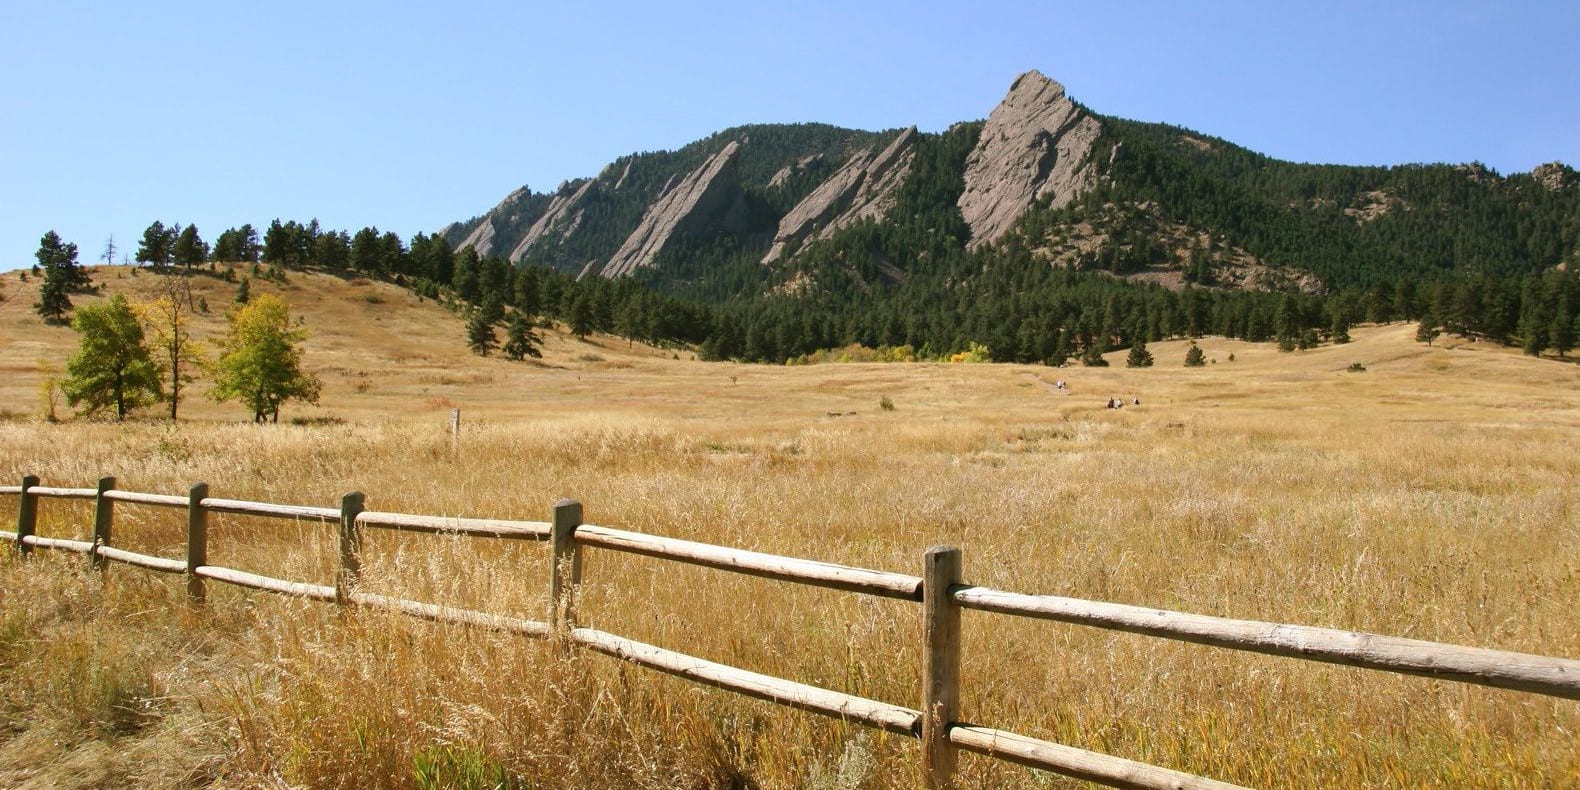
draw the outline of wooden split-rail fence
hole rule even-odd
[[[959,548],[937,546],[924,552],[921,577],[768,554],[581,523],[583,506],[569,499],[555,504],[551,522],[441,517],[366,510],[363,493],[346,493],[338,508],[277,504],[210,497],[207,484],[192,485],[186,497],[116,490],[114,477],[101,478],[96,488],[45,487],[29,475],[17,486],[0,486],[0,493],[19,496],[16,532],[0,532],[23,558],[37,547],[83,553],[99,572],[111,561],[184,576],[190,604],[201,607],[209,579],[268,592],[352,606],[391,610],[418,618],[556,640],[713,687],[919,739],[923,766],[930,788],[952,788],[957,752],[962,750],[1102,784],[1128,788],[1230,788],[1236,785],[958,720],[961,612],[967,609],[1084,625],[1238,650],[1415,675],[1580,700],[1580,660],[1460,646],[1325,628],[1232,619],[1065,597],[1016,593],[965,584]],[[576,598],[582,572],[581,551],[592,546],[776,580],[920,603],[923,617],[923,680],[918,709],[868,699],[713,662],[576,624]],[[549,612],[545,622],[373,594],[357,589],[364,528],[550,543]],[[340,565],[334,586],[283,580],[207,563],[208,523],[211,512],[338,523]],[[187,513],[186,557],[176,560],[128,551],[112,545],[115,503],[182,509]],[[37,536],[38,503],[45,498],[92,500],[95,504],[92,541]]]

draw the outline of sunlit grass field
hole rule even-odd
[[[202,480],[220,497],[333,506],[347,490],[365,491],[369,509],[546,520],[559,497],[582,500],[589,523],[918,575],[923,551],[936,543],[962,546],[970,584],[1580,658],[1580,366],[1477,343],[1415,344],[1413,324],[1358,328],[1353,343],[1294,353],[1211,337],[1199,341],[1213,364],[1186,370],[1183,342],[1152,344],[1156,368],[1069,368],[921,363],[781,367],[694,362],[691,352],[552,334],[541,363],[480,359],[465,351],[461,319],[386,285],[295,273],[280,292],[305,320],[307,363],[326,383],[318,407],[286,406],[279,425],[255,426],[244,408],[192,399],[174,426],[152,412],[128,424],[41,421],[40,360],[59,367],[75,345],[72,331],[38,324],[29,287],[6,275],[0,329],[0,482],[35,473],[48,485],[91,486],[103,474],[134,490],[176,494]],[[115,565],[102,583],[83,571],[83,558],[36,553],[31,562],[0,561],[0,786],[479,787],[911,788],[921,784],[917,743],[678,681],[592,655],[563,658],[547,644],[211,586],[207,611],[186,612],[181,581]],[[964,617],[963,715],[965,720],[1258,787],[1559,787],[1580,785],[1580,703],[972,612]],[[920,691],[920,608],[587,549],[584,624],[732,665],[916,708]],[[544,545],[368,533],[367,588],[506,614],[545,617],[548,559]],[[331,584],[337,557],[332,526],[214,515],[210,562],[289,579]],[[185,537],[182,513],[119,504],[116,544],[177,557]],[[962,754],[962,787],[1061,787],[1075,782]],[[45,500],[39,534],[79,538],[91,533],[88,505]],[[200,334],[217,335],[236,284],[198,277],[209,311]],[[100,270],[108,291],[148,288],[153,275]],[[0,497],[0,519],[15,522],[15,496]],[[452,408],[463,412],[459,439],[448,433]]]

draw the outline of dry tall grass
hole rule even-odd
[[[931,544],[962,545],[970,583],[1556,655],[1580,657],[1579,368],[1480,346],[1424,348],[1403,325],[1357,329],[1355,344],[1294,354],[1213,338],[1202,343],[1215,365],[1187,371],[1181,343],[1153,344],[1160,368],[1066,369],[922,364],[783,367],[707,365],[619,342],[555,339],[542,366],[466,357],[458,320],[378,286],[299,277],[288,294],[316,333],[306,357],[328,383],[321,408],[285,410],[334,424],[251,426],[237,406],[195,405],[180,425],[0,422],[0,481],[38,473],[48,484],[85,485],[113,473],[127,489],[178,493],[200,479],[218,496],[328,505],[355,488],[378,510],[545,519],[557,497],[581,498],[592,523],[914,574]],[[213,584],[207,613],[184,612],[180,582],[117,565],[101,587],[73,557],[0,565],[0,786],[490,786],[502,779],[527,787],[917,787],[916,743],[686,684],[591,655],[563,662],[544,644],[277,599]],[[965,616],[965,719],[1255,786],[1550,787],[1580,785],[1577,703],[975,613]],[[918,703],[920,629],[917,608],[589,550],[584,623],[753,670],[912,706]],[[369,533],[369,588],[492,611],[538,616],[545,611],[546,548]],[[331,527],[215,516],[210,561],[275,576],[329,583],[336,555]],[[0,310],[7,397],[37,389],[16,356],[70,347],[15,314],[15,299]],[[117,544],[174,554],[183,540],[181,514],[120,505]],[[964,787],[1064,787],[1063,780],[963,755]],[[86,506],[45,501],[41,535],[83,536]],[[451,404],[464,409],[460,448],[445,433]],[[1112,395],[1143,401],[1116,412],[1102,408]],[[342,289],[366,289],[377,300],[344,301]]]

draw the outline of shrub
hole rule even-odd
[[[966,350],[949,356],[950,363],[985,363],[991,361],[991,352],[987,346],[976,342],[970,342]]]

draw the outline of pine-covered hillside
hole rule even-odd
[[[1575,275],[1580,239],[1580,174],[1559,163],[1504,177],[1477,163],[1366,167],[1285,163],[1191,129],[1101,116],[1067,96],[1062,86],[1035,71],[1021,76],[986,120],[959,123],[939,134],[905,130],[869,133],[811,124],[733,128],[673,152],[636,154],[618,159],[595,178],[567,183],[550,196],[520,190],[490,213],[443,231],[451,244],[506,263],[542,265],[582,279],[628,278],[714,310],[703,351],[711,357],[780,361],[844,345],[907,347],[924,356],[941,356],[980,346],[991,359],[1058,364],[1076,358],[1095,364],[1108,351],[1173,337],[1215,334],[1300,348],[1344,338],[1352,323],[1422,320],[1425,341],[1440,330],[1563,353],[1573,346],[1580,295]]]
[[[633,154],[616,160],[595,177],[565,183],[551,194],[520,189],[487,214],[447,227],[442,235],[454,246],[579,275],[621,276],[641,270],[660,287],[688,287],[714,298],[782,290],[809,246],[859,222],[901,227],[928,213],[924,235],[956,237],[964,248],[1026,246],[1033,260],[1076,271],[1100,271],[1178,289],[1186,284],[1255,290],[1321,293],[1394,281],[1537,274],[1574,260],[1580,245],[1580,174],[1559,163],[1528,173],[1500,175],[1477,163],[1368,167],[1288,163],[1182,127],[1099,116],[1068,97],[1058,84],[1033,71],[1021,77],[989,119],[990,135],[978,138],[983,122],[964,123],[942,134],[858,131],[817,124],[743,126],[726,130],[675,151]],[[849,267],[857,290],[875,277],[892,281],[931,254],[934,239],[915,236]],[[927,157],[940,146],[962,146],[949,161]],[[776,264],[767,268],[739,265],[754,259]]]

